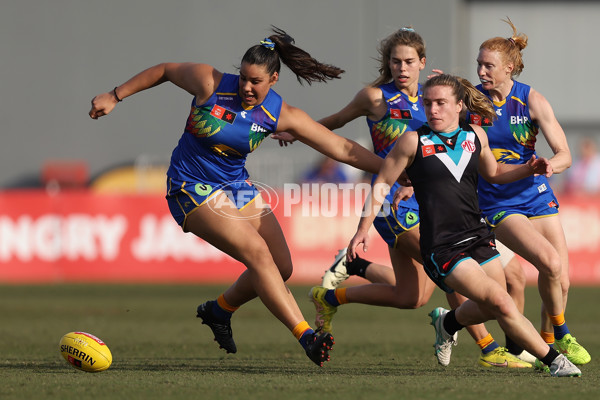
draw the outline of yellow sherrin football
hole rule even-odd
[[[71,332],[64,335],[60,341],[60,351],[65,360],[71,364],[74,368],[88,372],[98,372],[103,371],[109,368],[112,362],[112,355],[107,345],[99,338],[91,334],[83,332]]]

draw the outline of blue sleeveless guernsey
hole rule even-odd
[[[415,131],[426,122],[422,97],[422,90],[419,83],[417,97],[410,97],[404,93],[398,90],[394,82],[390,82],[379,87],[382,91],[388,107],[387,111],[383,118],[378,121],[372,121],[367,118],[367,122],[369,129],[375,153],[384,159],[390,151],[398,138],[407,131]],[[401,202],[400,206],[419,210],[413,195],[409,200]],[[396,183],[388,195],[387,200],[391,203],[393,199],[393,195],[399,184]],[[372,178],[375,179],[376,175]]]
[[[538,125],[533,122],[529,113],[528,98],[531,89],[528,85],[515,81],[509,95],[501,102],[493,102],[498,119],[494,121],[482,120],[481,116],[470,114],[468,118],[469,122],[480,125],[487,133],[490,147],[498,163],[513,164],[525,164],[535,153],[535,144],[539,129]],[[484,213],[489,209],[510,208],[531,204],[542,195],[553,195],[552,190],[545,176],[531,176],[515,182],[504,184],[491,184],[483,179],[479,180],[478,190],[480,207]],[[482,89],[482,85],[477,85],[478,89],[490,99],[489,92]]]
[[[184,132],[172,154],[170,167],[167,172],[168,177],[181,182],[196,182],[217,184],[246,180],[248,176],[245,165],[247,155],[256,149],[267,136],[275,131],[282,106],[282,98],[274,91],[270,89],[262,104],[245,108],[239,97],[239,75],[224,74],[215,92],[203,105],[197,105],[194,98]]]

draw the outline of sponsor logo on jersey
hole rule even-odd
[[[446,153],[447,153],[447,149],[444,145],[436,144],[438,145],[433,144],[429,144],[429,145],[422,146],[422,155],[423,157],[427,157],[435,154]]]
[[[418,220],[418,215],[415,213],[411,212],[407,212],[405,219],[407,224],[411,225],[417,222]]]
[[[553,199],[552,201],[548,203],[548,206],[551,208],[557,208],[558,206],[558,205]]]
[[[487,118],[483,118],[479,115],[471,114],[470,117],[470,122],[471,124],[475,124],[484,127],[489,127],[493,125],[491,119]]]
[[[412,114],[410,110],[411,109],[390,109],[390,113],[391,119],[412,119]]]
[[[506,211],[502,211],[493,216],[492,220],[494,221],[498,221],[500,219],[505,215]]]
[[[422,146],[422,155],[423,157],[427,157],[435,154],[435,152],[434,145],[425,145],[427,146]]]
[[[463,150],[469,153],[471,153],[475,152],[476,148],[475,143],[472,141],[470,140],[466,140],[462,142],[461,146]]]
[[[268,130],[260,125],[255,123],[253,123],[250,128],[251,132],[266,133],[268,132]]]
[[[542,184],[537,187],[538,191],[538,193],[542,193],[546,191],[547,189],[547,187],[545,183]]]
[[[205,196],[212,192],[212,186],[205,184],[201,183],[197,183],[194,188],[195,192],[199,195],[201,196]]]
[[[513,125],[518,125],[527,124],[529,120],[527,116],[522,116],[518,115],[520,116],[510,116],[510,124]]]
[[[223,107],[216,104],[215,104],[211,110],[210,114],[213,116],[230,124],[234,124],[233,123],[236,117],[236,113],[233,112]]]

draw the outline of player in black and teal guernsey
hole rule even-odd
[[[567,326],[564,315],[569,285],[568,249],[558,214],[559,204],[546,177],[542,176],[533,176],[509,184],[497,185],[481,180],[478,187],[481,208],[486,221],[500,241],[535,266],[539,272],[538,286],[544,309],[541,334],[549,345],[553,345],[575,364],[587,364],[592,358],[571,334]],[[527,45],[527,35],[517,33],[515,26],[507,20],[514,34],[509,38],[496,37],[485,41],[479,48],[477,72],[481,83],[476,87],[493,102],[497,119],[492,121],[473,114],[469,116],[470,122],[480,125],[487,133],[492,151],[498,162],[505,164],[524,164],[535,152],[535,145],[542,132],[554,154],[550,159],[554,173],[560,173],[571,165],[571,156],[565,135],[548,101],[538,92],[529,86],[514,79],[523,70],[522,51]],[[518,346],[508,343],[507,347],[513,352],[521,350]]]
[[[399,203],[396,209],[390,209],[394,194],[401,186],[396,181],[386,199],[386,208],[390,211],[375,218],[374,226],[388,246],[392,268],[357,257],[348,264],[345,259],[345,249],[341,250],[336,257],[334,263],[324,274],[321,287],[311,288],[310,296],[317,310],[315,323],[326,331],[332,331],[332,318],[341,304],[358,303],[407,309],[422,307],[430,298],[435,287],[422,268],[419,242],[419,208],[414,196]],[[419,78],[426,63],[426,49],[422,37],[409,26],[398,30],[382,41],[379,50],[381,75],[372,83],[358,92],[351,102],[338,112],[318,121],[330,129],[337,129],[358,118],[365,117],[375,153],[382,158],[386,157],[400,137],[407,131],[414,131],[426,121]],[[481,349],[478,364],[488,367],[503,367],[526,368],[532,366],[508,354],[495,341],[484,325],[468,326],[469,332]],[[343,288],[336,287],[351,275],[358,275],[374,283]],[[448,366],[451,356],[451,347],[437,354],[439,363]],[[448,299],[454,307],[465,299],[453,292]]]
[[[331,333],[314,331],[306,321],[285,283],[293,269],[289,250],[278,222],[250,180],[245,165],[247,155],[257,148],[266,136],[282,129],[327,156],[373,173],[382,165],[382,159],[356,143],[332,133],[301,110],[285,103],[272,87],[278,80],[282,61],[297,77],[309,83],[337,78],[344,70],[321,63],[293,44],[294,40],[282,30],[273,28],[274,34],[247,50],[242,59],[238,75],[224,74],[208,64],[186,63],[165,63],[146,69],[112,91],[98,95],[92,101],[91,118],[96,119],[109,113],[124,98],[168,81],[187,91],[194,97],[184,133],[173,153],[168,171],[167,201],[172,214],[184,231],[191,232],[244,264],[247,269],[234,284],[215,300],[202,303],[197,309],[197,316],[210,327],[220,347],[231,353],[238,351],[232,333],[230,320],[234,311],[247,302],[258,296],[268,308],[296,337],[311,360],[321,367],[329,358],[329,351],[334,344]]]
[[[503,330],[520,345],[548,365],[552,376],[581,376],[581,371],[562,354],[548,347],[529,320],[521,313],[507,291],[503,270],[495,244],[494,236],[481,219],[477,194],[479,175],[492,183],[506,183],[525,178],[535,173],[551,175],[552,169],[549,160],[533,157],[523,164],[514,165],[497,163],[490,149],[485,132],[479,126],[459,122],[464,106],[486,118],[494,118],[493,106],[477,89],[466,80],[447,75],[439,75],[427,81],[422,87],[427,123],[416,131],[407,132],[399,139],[390,153],[372,186],[372,190],[364,205],[364,213],[357,230],[348,247],[348,261],[355,259],[357,247],[368,245],[370,228],[392,183],[406,170],[414,188],[421,215],[420,244],[424,267],[429,277],[444,291],[458,291],[469,299],[452,311],[439,307],[430,313],[436,334],[435,353],[453,345],[456,332],[467,325],[481,323],[495,318]]]

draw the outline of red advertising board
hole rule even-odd
[[[244,269],[243,265],[191,234],[183,233],[168,212],[165,197],[153,195],[99,195],[84,191],[61,192],[52,196],[42,191],[8,191],[0,193],[0,283],[95,282],[163,283],[232,283]],[[362,198],[344,198],[333,196],[326,199],[315,197],[297,202],[281,202],[273,208],[288,242],[294,262],[294,273],[290,283],[319,283],[323,270],[330,265],[338,249],[346,246],[356,229]],[[561,198],[561,215],[570,251],[570,276],[573,284],[600,285],[600,199]],[[387,247],[374,231],[366,259],[389,265]],[[537,271],[525,262],[529,283],[536,282]],[[279,197],[283,198],[288,194],[279,192]]]

